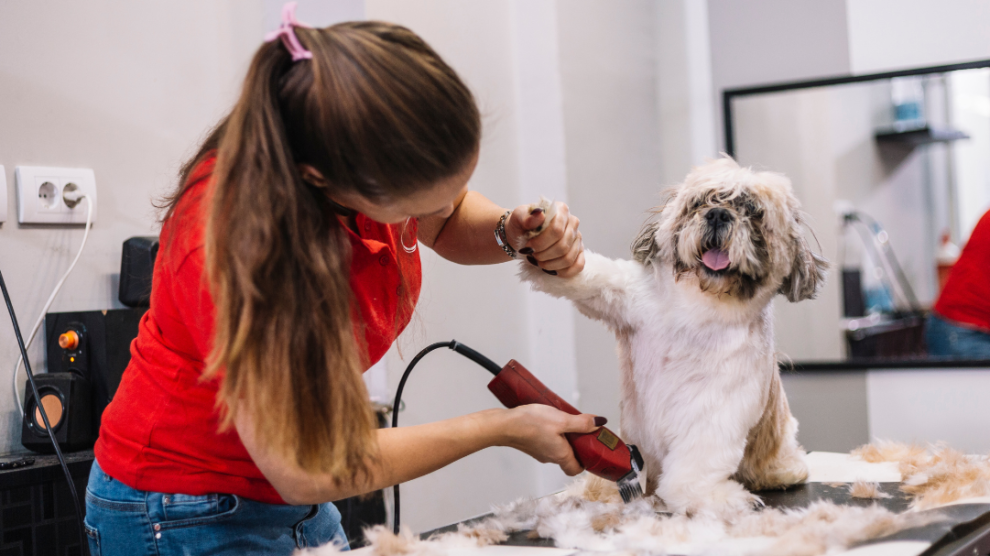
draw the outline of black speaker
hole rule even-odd
[[[158,237],[132,237],[125,241],[123,245],[118,296],[121,303],[129,307],[149,307],[153,270],[159,246]]]
[[[67,452],[87,449],[93,446],[96,437],[94,433],[92,411],[92,391],[89,381],[77,373],[70,372],[39,373],[34,377],[41,399],[41,406],[45,409],[50,424],[61,449]],[[53,453],[54,449],[52,445],[32,389],[28,383],[25,395],[25,413],[22,417],[22,445],[29,450],[42,453]]]
[[[130,359],[130,345],[137,335],[140,321],[147,308],[57,313],[48,313],[45,320],[47,367],[49,373],[74,372],[89,382],[92,393],[92,431],[98,431],[102,412],[113,397]]]

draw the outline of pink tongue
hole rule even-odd
[[[720,249],[712,249],[704,253],[702,257],[702,261],[706,267],[712,270],[717,271],[723,270],[731,264],[727,254]]]

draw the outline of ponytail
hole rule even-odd
[[[321,29],[294,29],[313,59],[294,62],[279,41],[263,44],[254,56],[238,102],[181,172],[184,188],[194,167],[215,149],[217,157],[206,235],[207,273],[216,308],[215,336],[205,375],[222,377],[218,400],[224,429],[230,427],[239,410],[251,413],[258,442],[274,453],[293,458],[306,471],[329,473],[342,482],[365,476],[377,457],[376,424],[361,374],[367,367],[359,318],[352,304],[349,280],[350,241],[326,190],[355,193],[374,202],[387,202],[429,187],[461,171],[476,151],[480,137],[480,119],[472,95],[454,72],[417,36],[403,27],[377,22],[357,22]],[[326,189],[302,180],[299,165],[313,166],[326,180]],[[184,190],[180,188],[167,202],[168,218]]]
[[[226,427],[232,423],[235,407],[251,412],[258,441],[281,455],[293,455],[303,470],[328,472],[343,480],[365,472],[374,455],[374,420],[361,374],[363,370],[352,327],[349,278],[350,243],[325,194],[302,181],[287,140],[278,104],[277,79],[291,61],[277,44],[266,44],[258,53],[245,81],[244,93],[227,120],[218,148],[212,204],[206,235],[208,265],[218,316],[213,349],[206,375],[224,372],[219,398]]]

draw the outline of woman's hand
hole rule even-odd
[[[549,406],[534,404],[522,406],[509,410],[504,414],[506,419],[504,445],[520,450],[542,463],[552,463],[560,466],[563,472],[569,476],[575,476],[584,470],[576,458],[572,448],[564,436],[565,433],[592,433],[600,427],[595,424],[596,417],[588,414],[572,415]],[[596,418],[601,422],[603,418]]]
[[[538,266],[547,273],[564,277],[570,277],[580,272],[584,266],[583,242],[581,234],[578,230],[580,220],[571,214],[566,204],[558,202],[556,206],[556,215],[547,228],[536,237],[526,241],[526,232],[537,228],[545,221],[545,215],[541,209],[530,215],[528,205],[519,206],[512,212],[505,225],[507,238],[513,246],[523,246],[517,251],[532,264]]]
[[[329,474],[313,474],[301,470],[292,458],[274,453],[270,448],[257,442],[254,433],[253,416],[243,407],[235,415],[235,427],[240,438],[254,462],[285,501],[295,505],[307,505],[337,500],[373,491],[420,477],[468,455],[492,446],[507,446],[516,448],[545,463],[556,463],[567,474],[573,476],[583,471],[563,433],[583,433],[595,431],[605,420],[591,415],[571,415],[548,406],[528,405],[512,409],[490,409],[455,418],[427,424],[377,430],[379,457],[370,467],[370,474],[352,483],[338,481]]]

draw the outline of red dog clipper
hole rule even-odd
[[[598,431],[590,433],[568,433],[566,436],[579,462],[588,472],[618,484],[621,496],[626,503],[643,496],[641,481],[643,460],[635,446],[625,444],[616,434],[602,426]],[[487,387],[508,409],[530,404],[548,405],[573,415],[580,415],[579,411],[549,389],[521,364],[513,359],[500,369]],[[453,349],[464,348],[463,344],[459,344]]]

